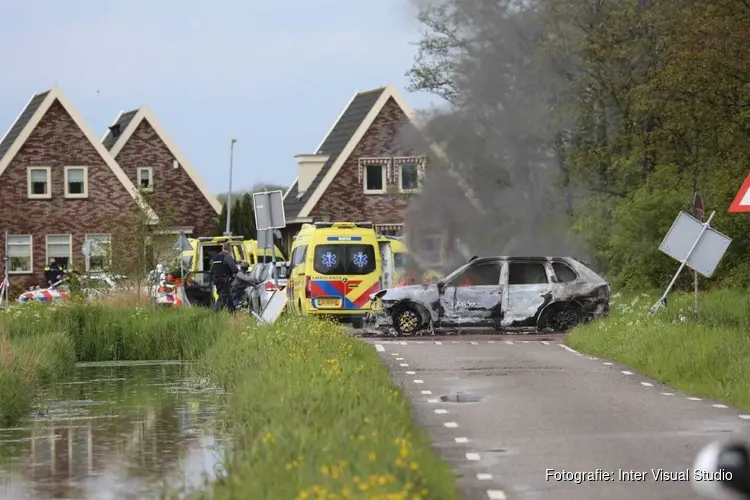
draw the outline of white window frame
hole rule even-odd
[[[137,172],[137,185],[136,183],[137,188],[146,192],[152,192],[154,188],[153,167],[138,167]],[[149,186],[146,188],[142,187],[141,184],[142,178],[143,180],[142,173],[144,171],[148,171],[149,181]]]
[[[422,181],[420,177],[419,165],[417,164],[408,163],[406,164],[398,165],[399,172],[398,179],[398,188],[400,193],[416,193],[421,191],[422,185]],[[412,166],[416,168],[417,180],[417,187],[414,189],[404,189],[403,186],[403,178],[404,180],[403,171],[404,166]]]
[[[363,164],[363,189],[365,194],[385,194],[387,186],[386,182],[387,180],[386,174],[387,164],[383,163],[371,162],[373,163]],[[367,188],[367,169],[370,167],[381,167],[382,189],[373,189],[371,190]]]
[[[73,255],[72,234],[47,234],[45,237],[45,268],[49,261],[50,257],[57,257],[49,254],[49,241],[50,237],[59,237],[66,236],[68,239],[69,251],[67,268],[72,270],[73,266]]]
[[[89,239],[104,239],[100,237],[106,237],[109,247],[109,255],[105,256],[108,258],[108,267],[111,267],[112,263],[111,247],[112,243],[112,238],[111,234],[107,233],[89,233],[84,235],[84,242]],[[86,273],[91,271],[90,262],[90,256],[85,256],[85,269]],[[105,272],[108,270],[103,268],[102,270],[96,270],[93,272]]]
[[[51,199],[52,195],[51,171],[51,167],[32,166],[27,168],[27,193],[28,199]],[[32,184],[31,175],[33,171],[44,171],[46,174],[47,193],[43,194],[34,194],[32,191]]]
[[[19,235],[9,234],[7,238],[19,238],[23,237],[28,239],[28,243],[23,244],[17,243],[10,243],[10,241],[7,242],[10,254],[10,246],[28,246],[29,248],[30,268],[27,270],[17,270],[15,271],[10,268],[10,255],[8,262],[8,274],[13,275],[20,275],[33,274],[34,270],[34,260],[33,235],[27,234],[23,235]]]
[[[88,166],[64,166],[64,198],[77,199],[88,198]],[[83,170],[83,193],[70,193],[69,190],[69,182],[68,182],[70,170]]]

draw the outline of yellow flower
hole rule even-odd
[[[368,454],[368,460],[371,462],[375,462],[377,458],[376,453],[372,452]]]

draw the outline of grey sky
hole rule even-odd
[[[403,89],[408,82],[404,74],[411,65],[420,28],[406,0],[330,0],[279,2],[228,0],[221,2],[200,2],[196,0],[133,0],[122,2],[38,0],[34,2],[7,2],[0,6],[0,44],[4,53],[0,74],[0,134],[4,134],[32,94],[46,89],[57,83],[100,137],[120,110],[148,104],[214,192],[226,191],[230,137],[236,136],[234,186],[247,187],[257,182],[291,183],[297,174],[293,154],[312,152],[354,92],[392,83]],[[405,94],[413,107],[428,107],[434,100],[428,95]]]

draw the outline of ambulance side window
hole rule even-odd
[[[304,263],[306,256],[307,249],[307,245],[301,245],[294,250],[291,260],[290,271],[300,264]]]

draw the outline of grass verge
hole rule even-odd
[[[308,318],[291,316],[271,326],[246,326],[242,332],[224,332],[205,358],[204,366],[214,380],[233,393],[226,422],[234,429],[236,453],[228,463],[228,475],[213,484],[201,498],[228,499],[251,497],[261,499],[344,499],[348,498],[391,499],[457,499],[454,473],[436,455],[428,438],[413,422],[409,403],[392,382],[387,369],[371,346],[348,335],[337,324]]]
[[[577,350],[628,365],[646,376],[660,380],[679,390],[695,395],[724,401],[743,409],[750,409],[750,296],[746,291],[720,290],[701,294],[699,319],[692,314],[693,294],[674,294],[669,297],[667,310],[661,309],[654,317],[648,317],[648,310],[660,296],[660,292],[613,296],[612,313],[609,318],[578,327],[567,336],[566,344]]]

